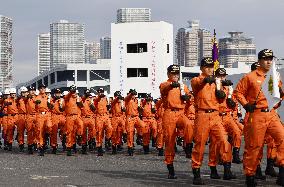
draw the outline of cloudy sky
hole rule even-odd
[[[173,24],[175,31],[181,27],[187,26],[187,21],[193,19],[199,19],[202,27],[211,30],[216,29],[218,37],[226,36],[228,31],[242,31],[248,36],[254,37],[258,50],[265,48],[271,48],[275,51],[276,56],[284,58],[284,0],[189,0],[44,0],[0,0],[0,15],[4,15],[10,17],[14,20],[14,36],[13,40],[14,46],[14,75],[16,84],[20,82],[28,80],[36,76],[37,66],[37,34],[49,31],[49,23],[64,19],[76,22],[84,23],[86,29],[85,33],[87,41],[98,41],[100,37],[110,35],[110,23],[116,21],[116,9],[124,7],[144,7],[152,9],[152,19],[155,21],[166,21]]]

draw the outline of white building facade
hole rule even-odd
[[[121,8],[117,10],[117,23],[135,22],[150,22],[151,20],[151,9],[147,8]]]
[[[48,33],[38,34],[38,72],[37,74],[39,75],[46,71],[49,71],[50,69],[50,34]]]
[[[111,34],[112,42],[111,41],[112,52],[110,77],[111,85],[111,94],[118,90],[124,94],[125,96],[130,89],[135,89],[139,94],[152,93],[152,96],[159,97],[160,93],[159,88],[160,83],[168,79],[166,71],[169,65],[173,64],[173,25],[162,21],[160,22],[144,22],[111,24]]]
[[[0,15],[0,34],[1,32],[0,39],[0,78],[1,88],[2,92],[5,88],[8,88],[12,86],[13,82],[13,76],[12,71],[13,63],[12,65],[13,60],[13,56],[12,39],[12,30],[13,22],[11,18],[4,16]]]

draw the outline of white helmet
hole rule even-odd
[[[68,94],[70,92],[66,91],[63,91],[62,95],[64,96]]]
[[[51,93],[51,90],[50,89],[46,87],[45,92],[47,93]]]
[[[4,90],[4,95],[9,95],[10,93],[10,89],[8,88]]]
[[[91,92],[91,94],[90,92],[91,97],[95,97],[96,95],[95,94]]]
[[[20,92],[27,92],[29,90],[25,87],[23,85],[20,89]]]
[[[40,90],[36,89],[35,94],[36,95],[38,96],[39,95],[39,91]]]
[[[3,95],[1,91],[0,93],[0,97]]]
[[[76,90],[76,94],[79,94],[79,92],[80,91]]]
[[[15,88],[10,88],[10,94],[16,94],[17,93]]]

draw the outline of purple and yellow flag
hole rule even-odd
[[[214,36],[212,41],[213,45],[212,50],[212,57],[214,64],[214,71],[215,71],[219,68],[218,53],[219,53],[218,46],[218,41],[217,43],[215,28],[214,30]]]

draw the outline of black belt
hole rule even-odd
[[[183,109],[173,108],[172,107],[171,111],[179,111]]]
[[[223,113],[219,113],[219,116],[227,116],[227,112],[221,112]]]
[[[271,111],[267,108],[263,108],[265,109],[261,109],[261,112],[267,112]]]
[[[203,111],[205,111],[205,113],[212,113],[216,111],[215,109],[207,109]]]
[[[16,114],[8,114],[8,116],[14,116],[18,114]]]

